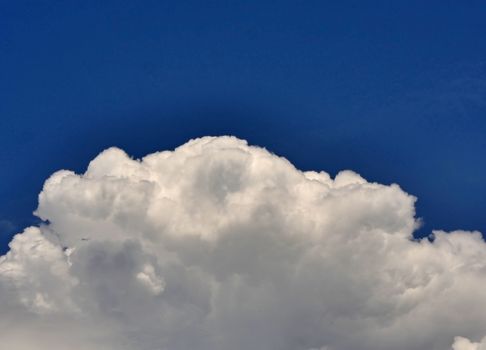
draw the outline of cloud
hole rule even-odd
[[[463,337],[456,337],[453,346],[453,350],[482,350],[486,349],[486,337],[481,340],[483,341],[479,342],[472,342],[468,339]]]
[[[55,173],[45,183],[36,213],[46,224],[26,229],[11,240],[9,253],[0,258],[0,339],[6,348],[25,350],[63,349],[212,350],[309,350],[452,349],[483,349],[466,339],[480,339],[486,334],[486,293],[486,245],[479,232],[433,232],[433,239],[413,240],[412,234],[417,225],[414,206],[416,198],[406,193],[397,185],[370,183],[352,171],[342,171],[333,180],[326,172],[301,172],[285,159],[232,137],[203,137],[189,142],[173,151],[162,151],[135,161],[117,147],[106,150],[93,160],[83,175],[64,170]]]

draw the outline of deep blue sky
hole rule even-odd
[[[194,136],[232,134],[285,156],[301,169],[325,170],[333,174],[342,169],[353,169],[368,179],[388,184],[395,182],[419,198],[417,209],[425,224],[421,232],[428,233],[433,228],[450,230],[460,228],[486,230],[486,1],[234,1],[0,1],[0,251],[4,251],[12,234],[35,221],[32,215],[44,180],[61,167],[83,172],[90,159],[105,148],[116,144],[137,158],[153,151],[176,147]]]

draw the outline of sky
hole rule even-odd
[[[208,1],[144,1],[143,5],[134,1],[73,2],[69,1],[5,1],[0,4],[0,92],[0,156],[2,180],[0,184],[0,229],[2,252],[13,234],[36,220],[30,213],[37,207],[37,196],[45,179],[53,172],[64,168],[82,172],[90,159],[109,146],[119,146],[136,158],[160,149],[171,149],[192,138],[207,135],[235,135],[287,158],[301,169],[324,170],[334,174],[343,169],[352,169],[371,181],[398,183],[408,192],[418,197],[417,210],[424,223],[421,235],[433,229],[486,229],[486,185],[484,180],[486,140],[486,27],[483,23],[486,7],[483,1],[376,1],[371,2],[281,1]]]
[[[427,349],[479,350],[486,347],[486,315],[481,311],[484,304],[486,225],[486,3],[482,1],[149,1],[18,1],[0,1],[0,331],[3,346],[20,350],[68,348],[117,350],[198,349],[332,350]]]

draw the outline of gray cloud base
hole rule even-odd
[[[486,340],[481,340],[486,333],[486,245],[479,232],[434,232],[435,241],[411,239],[416,226],[414,199],[395,185],[388,186],[366,181],[354,172],[344,170],[333,179],[324,172],[301,172],[284,159],[232,137],[203,137],[189,142],[173,151],[155,153],[138,160],[131,159],[121,149],[111,148],[101,153],[82,176],[62,169],[47,180],[41,193],[36,214],[49,223],[36,227],[29,227],[13,238],[8,254],[0,258],[0,340],[4,348],[20,350],[66,349],[179,350],[261,350],[378,350],[383,349],[486,350]]]

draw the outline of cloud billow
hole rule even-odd
[[[107,149],[93,160],[83,175],[64,170],[55,173],[45,183],[36,213],[47,224],[27,228],[11,240],[9,253],[0,258],[0,340],[4,348],[20,350],[66,349],[169,350],[312,350],[402,350],[479,350],[485,348],[486,314],[483,307],[486,303],[486,245],[479,232],[433,232],[433,239],[413,240],[412,234],[418,223],[415,217],[415,198],[394,184],[389,186],[368,182],[354,172],[344,170],[333,179],[325,172],[301,172],[285,159],[233,137],[206,137],[190,141],[173,151],[158,152],[135,161],[118,148]]]

